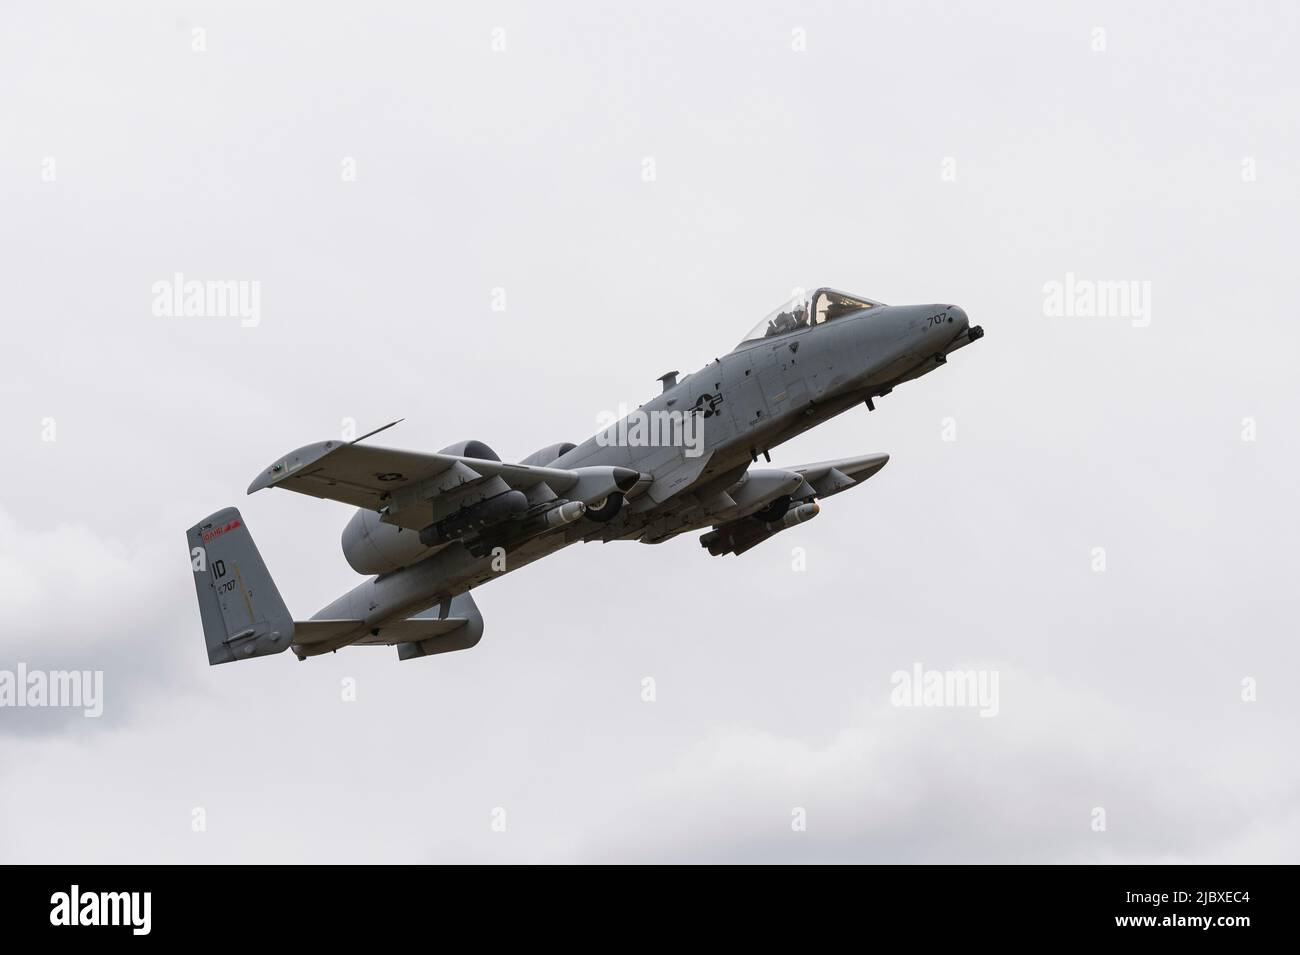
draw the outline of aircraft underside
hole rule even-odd
[[[781,532],[817,517],[823,500],[862,483],[882,469],[890,457],[878,452],[782,469],[771,464],[771,449],[861,403],[874,410],[874,399],[945,364],[948,355],[982,336],[957,306],[890,306],[823,289],[770,315],[735,350],[681,380],[675,371],[662,376],[663,392],[584,444],[553,444],[516,463],[506,463],[482,441],[465,441],[433,454],[385,448],[367,443],[374,434],[304,446],[282,457],[253,480],[249,493],[273,486],[346,504],[356,509],[341,538],[344,558],[366,580],[305,621],[292,618],[236,508],[224,508],[189,529],[188,537],[209,660],[213,664],[292,650],[300,659],[354,645],[395,645],[401,660],[473,647],[483,634],[483,619],[468,592],[573,543],[632,540],[655,544],[701,530],[700,545],[712,556],[741,555]],[[657,416],[675,426],[673,442],[647,443],[624,437],[627,421]]]

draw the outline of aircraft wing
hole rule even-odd
[[[759,512],[714,524],[713,530],[701,537],[699,542],[714,556],[729,554],[740,555],[780,532],[817,516],[820,509],[814,500],[831,496],[858,485],[879,471],[890,460],[887,454],[877,453],[794,467],[787,470],[803,475],[803,482],[789,494],[790,505],[783,515],[772,519]]]
[[[587,468],[568,470],[435,453],[406,451],[359,444],[360,439],[351,442],[338,440],[315,443],[292,451],[263,471],[248,487],[249,494],[267,487],[277,487],[379,512],[385,522],[418,531],[445,512],[457,509],[476,485],[492,482],[494,486],[483,490],[488,494],[511,489],[529,492],[545,483],[544,500],[566,495],[579,500],[596,499],[615,490],[629,491],[641,481],[640,473],[626,468]]]
[[[885,453],[876,453],[793,467],[788,469],[803,474],[804,484],[790,495],[798,501],[812,497],[824,498],[856,486],[871,477],[887,464],[890,456]]]

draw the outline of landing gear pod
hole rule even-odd
[[[618,515],[622,508],[624,500],[624,494],[616,492],[587,506],[585,517],[599,523],[604,523],[612,520]]]

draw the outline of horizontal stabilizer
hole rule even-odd
[[[293,627],[295,646],[307,646],[339,640],[363,628],[365,624],[361,619],[314,619],[303,621],[295,621]]]
[[[363,619],[317,619],[294,622],[295,646],[306,651],[306,655],[313,655],[312,650],[321,644],[350,645],[393,645],[411,642],[418,642],[446,635],[468,624],[466,617],[449,617],[445,619],[412,618],[386,623],[372,633]],[[363,630],[363,634],[356,636],[357,632]]]
[[[404,641],[398,644],[399,661],[457,650],[469,649],[477,645],[482,635],[484,627],[482,616],[470,594],[464,593],[451,599],[447,619],[440,618],[441,604],[403,622],[409,628]],[[444,627],[455,620],[455,627]]]
[[[412,617],[385,622],[376,626],[360,619],[316,619],[293,622],[295,653],[301,658],[323,654],[351,645],[362,646],[370,645],[397,646],[400,659],[470,648],[477,644],[483,632],[483,618],[469,593],[452,598],[444,616],[442,603]]]

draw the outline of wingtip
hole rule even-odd
[[[261,474],[251,482],[247,489],[246,494],[250,495],[261,489],[271,486],[280,475],[282,471],[276,472],[282,466],[278,464]]]
[[[257,476],[249,486],[246,493],[251,494],[266,487],[273,487],[289,476],[306,466],[316,462],[326,455],[349,443],[338,440],[331,440],[304,446],[287,454]]]

